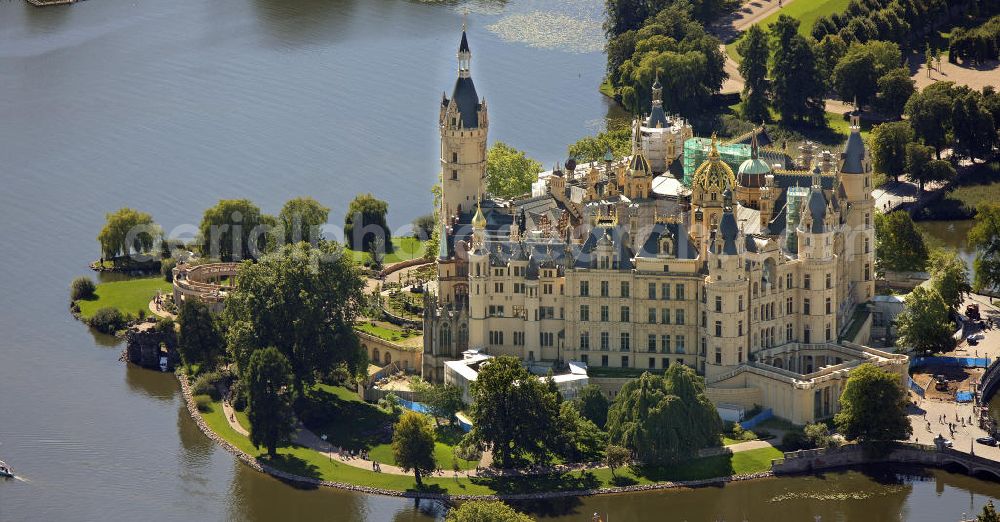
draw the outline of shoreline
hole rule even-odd
[[[708,486],[718,486],[730,483],[774,477],[774,473],[769,471],[688,481],[662,482],[654,484],[638,485],[582,490],[558,491],[545,491],[533,493],[478,495],[458,495],[397,490],[340,482],[315,479],[286,472],[261,463],[255,458],[236,447],[208,426],[198,409],[192,395],[187,375],[180,373],[175,374],[181,386],[182,395],[189,414],[203,434],[239,460],[256,471],[268,474],[280,480],[311,487],[326,487],[369,494],[405,498],[413,498],[448,501],[489,500],[519,501],[617,494],[670,489],[693,488]]]

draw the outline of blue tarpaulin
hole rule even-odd
[[[973,396],[971,392],[967,391],[960,391],[956,393],[956,402],[963,403],[972,402]]]
[[[935,357],[913,357],[910,364],[911,368],[918,368],[926,366],[937,366],[960,367],[970,368],[973,367],[988,367],[991,361],[990,358],[956,357],[937,356]]]

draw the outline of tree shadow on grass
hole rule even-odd
[[[273,457],[265,455],[258,457],[257,460],[260,464],[272,467],[279,470],[296,475],[316,479],[320,479],[321,475],[318,467],[314,464],[310,463],[303,459],[294,455],[283,453]]]
[[[474,483],[488,487],[500,494],[519,494],[558,491],[575,491],[595,489],[601,487],[601,481],[591,472],[576,472],[558,473],[546,475],[486,477],[479,477],[472,479]]]
[[[346,401],[332,393],[324,390],[315,389],[307,391],[305,398],[299,400],[296,406],[297,411],[307,428],[321,435],[325,434],[332,445],[352,450],[369,449],[380,444],[391,441],[391,427],[394,417],[375,406],[362,401]]]
[[[688,481],[730,476],[734,474],[732,462],[733,454],[729,453],[723,454],[670,464],[654,466],[650,465],[633,467],[633,471],[638,475],[655,482],[672,481]]]

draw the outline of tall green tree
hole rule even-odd
[[[438,468],[434,459],[435,437],[434,429],[424,416],[416,412],[406,411],[400,418],[393,428],[392,448],[396,463],[405,472],[412,470],[418,487],[422,485],[422,475],[433,473]]]
[[[627,127],[622,127],[582,138],[568,147],[568,154],[582,163],[598,161],[603,161],[608,150],[612,151],[613,157],[620,158],[631,154],[631,130]]]
[[[269,347],[254,351],[249,361],[245,377],[247,385],[248,401],[248,416],[250,423],[250,440],[257,447],[266,446],[269,455],[274,458],[278,446],[288,443],[295,430],[295,422],[287,389],[290,382],[291,369],[287,360],[276,348]]]
[[[951,115],[952,99],[947,85],[939,87],[948,82],[940,82],[927,87],[921,91],[916,93],[907,101],[904,111],[916,135],[924,144],[934,147],[939,160],[941,151],[949,142],[949,135],[951,127]]]
[[[846,101],[856,100],[861,106],[867,104],[876,96],[878,76],[874,59],[871,53],[866,52],[863,46],[856,44],[850,47],[846,54],[842,57],[833,70],[833,85],[840,98]]]
[[[498,356],[484,364],[472,386],[473,403],[470,410],[473,427],[467,436],[469,444],[481,449],[492,449],[495,467],[504,469],[522,467],[530,462],[545,463],[550,462],[555,434],[555,423],[559,413],[558,396],[550,392],[545,383],[529,373],[517,358],[509,356]]]
[[[463,409],[462,389],[452,384],[431,384],[420,380],[416,385],[414,390],[417,394],[418,400],[429,409],[436,422],[441,418],[447,419],[451,424],[455,419],[455,414]]]
[[[279,228],[283,233],[281,244],[303,241],[316,242],[322,239],[321,227],[328,222],[330,209],[322,205],[311,197],[300,197],[286,201],[278,215]]]
[[[888,271],[922,271],[927,263],[928,251],[921,234],[917,231],[909,214],[904,211],[896,211],[888,214],[875,213],[876,268],[879,273],[884,273]]]
[[[202,254],[207,257],[218,259],[226,262],[237,261],[244,259],[256,259],[266,251],[266,239],[274,222],[273,217],[264,216],[258,207],[248,199],[235,199],[233,200],[221,200],[214,206],[205,211],[199,228]]]
[[[971,159],[991,157],[998,138],[996,122],[988,109],[981,104],[982,94],[966,89],[962,93],[957,93],[952,106],[952,124],[955,144],[954,151],[957,155]]]
[[[661,376],[645,373],[638,379],[630,381],[623,386],[611,407],[608,420],[608,431],[611,443],[627,447],[642,463],[661,464],[675,462],[695,454],[699,449],[718,444],[722,423],[714,406],[705,395],[704,381],[689,367],[681,365],[673,365]]]
[[[387,248],[391,248],[391,234],[387,224],[388,203],[378,199],[370,194],[358,194],[351,202],[344,219],[344,232],[346,244],[353,250],[369,252],[371,242],[377,237],[381,237]]]
[[[745,81],[741,100],[740,111],[743,119],[754,122],[761,122],[769,119],[767,70],[770,53],[769,43],[766,33],[755,23],[746,32],[736,48],[743,59],[739,65],[739,71]]]
[[[487,191],[495,197],[508,199],[530,193],[532,183],[537,180],[537,174],[543,170],[540,163],[526,156],[524,152],[498,141],[491,146],[487,153],[486,176]]]
[[[872,130],[869,142],[873,165],[876,171],[892,177],[898,183],[898,177],[904,173],[906,168],[906,147],[915,137],[909,123],[903,121],[885,123],[875,126]]]
[[[899,119],[903,113],[906,103],[915,92],[915,83],[910,77],[909,72],[906,68],[900,67],[889,71],[879,78],[877,84],[877,93],[875,104],[880,113],[888,117]]]
[[[604,428],[606,424],[608,412],[610,406],[607,398],[601,389],[597,385],[591,384],[583,388],[579,393],[575,401],[581,414],[600,428]]]
[[[604,30],[609,39],[630,30],[634,30],[639,28],[650,14],[649,9],[649,4],[647,0],[605,0],[605,15]]]
[[[517,511],[501,501],[474,500],[465,502],[449,511],[444,522],[533,522],[533,518]]]
[[[902,384],[902,376],[868,363],[859,366],[851,373],[840,399],[841,411],[835,415],[834,421],[840,433],[849,440],[870,441],[887,441],[907,439],[913,430],[906,414],[907,396]]]
[[[192,364],[213,363],[217,357],[223,353],[224,345],[216,319],[204,303],[195,299],[186,299],[181,303],[178,313],[179,330],[178,341],[178,348],[183,359],[186,364]]]
[[[931,174],[927,168],[928,164],[932,161],[935,153],[935,148],[915,142],[906,144],[906,168],[907,176],[910,180],[918,183],[921,191],[927,181],[931,181]]]
[[[241,369],[254,349],[274,346],[290,361],[296,389],[301,395],[304,384],[314,382],[316,373],[326,371],[343,362],[354,371],[365,357],[351,326],[363,301],[362,291],[365,282],[356,267],[335,242],[323,242],[315,247],[307,243],[288,245],[254,263],[243,263],[238,273],[239,285],[227,298],[223,314],[230,354]]]
[[[582,415],[573,402],[561,402],[556,428],[557,434],[554,452],[565,462],[592,462],[599,461],[607,444],[607,435],[594,423]]]
[[[612,444],[607,447],[605,451],[605,458],[604,463],[611,471],[612,477],[616,477],[616,469],[627,465],[631,460],[632,456],[630,450],[624,447]]]
[[[932,251],[928,263],[928,271],[931,277],[931,288],[937,291],[952,312],[958,310],[965,297],[972,289],[969,280],[967,266],[955,250],[937,249]]]
[[[816,43],[815,50],[817,63],[817,67],[822,78],[832,81],[834,68],[841,59],[846,53],[848,48],[846,42],[836,34],[827,34]]]
[[[975,223],[968,235],[969,246],[976,250],[976,258],[974,262],[974,273],[973,288],[977,291],[990,290],[1000,287],[1000,205],[992,204],[981,204],[976,210]]]
[[[946,351],[954,347],[954,342],[951,336],[953,331],[949,315],[949,308],[945,301],[937,291],[918,286],[905,298],[904,310],[897,316],[896,321],[897,330],[900,338],[899,345],[911,347],[918,354]]]
[[[146,253],[151,251],[156,240],[162,236],[162,231],[149,214],[125,207],[111,213],[106,214],[106,222],[99,234],[97,239],[101,246],[102,256],[117,263],[119,256],[127,256],[131,254]]]
[[[823,97],[825,89],[823,80],[820,76],[815,55],[809,41],[797,33],[799,21],[782,13],[770,29],[772,39],[776,42],[771,70],[773,102],[784,124],[788,125],[807,120],[817,125],[825,122]]]

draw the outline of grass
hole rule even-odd
[[[426,241],[422,241],[410,236],[403,237],[393,237],[391,241],[393,247],[392,252],[386,254],[382,263],[387,266],[395,263],[423,257]],[[371,256],[370,252],[365,252],[353,250],[345,247],[345,252],[351,255],[353,260],[358,263],[370,262]]]
[[[613,100],[615,97],[614,89],[609,79],[605,78],[602,82],[599,87],[599,92],[604,95]]]
[[[94,299],[82,300],[77,301],[82,317],[86,319],[90,317],[99,309],[105,307],[115,308],[124,313],[135,316],[142,310],[149,311],[148,306],[158,290],[168,294],[171,290],[171,284],[160,277],[149,277],[101,283],[97,285]]]
[[[588,374],[593,377],[620,378],[637,378],[647,371],[656,374],[661,374],[665,371],[661,369],[652,370],[637,368],[606,367],[600,366],[588,366]],[[601,352],[597,355],[609,354],[614,355],[614,352]],[[628,355],[629,352],[622,352]]]
[[[977,206],[986,203],[995,203],[1000,200],[1000,162],[994,161],[987,164],[981,164],[962,172],[953,185],[951,190],[937,199],[930,201],[919,214],[918,219],[930,220],[968,219],[973,217]]]
[[[770,461],[781,456],[781,451],[770,447],[743,452],[699,459],[665,467],[636,470],[624,468],[616,470],[615,477],[608,468],[585,471],[527,477],[471,478],[450,476],[448,472],[437,476],[424,478],[420,491],[438,493],[480,495],[587,489],[635,484],[647,484],[669,480],[693,480],[770,470]],[[331,460],[315,451],[299,446],[279,447],[276,458],[267,457],[266,451],[254,447],[247,438],[232,430],[222,412],[221,402],[212,402],[202,415],[208,427],[238,448],[267,465],[292,473],[313,478],[382,488],[400,491],[418,491],[414,477],[379,473],[347,465],[335,459]],[[450,459],[440,465],[447,469],[451,463]]]
[[[374,322],[370,321],[361,321],[355,323],[354,328],[359,331],[366,333],[387,341],[400,341],[420,334],[412,330],[409,334],[402,329],[388,323],[378,321]]]
[[[758,23],[761,28],[765,30],[783,14],[798,19],[800,23],[798,33],[803,36],[810,36],[815,21],[821,16],[828,16],[836,12],[842,12],[848,5],[850,0],[797,0],[779,9]],[[726,45],[726,53],[739,63],[740,58],[735,49],[740,37]]]

